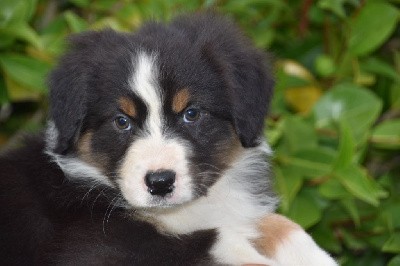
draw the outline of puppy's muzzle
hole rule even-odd
[[[148,188],[149,193],[152,195],[164,196],[167,194],[172,192],[174,188],[175,176],[176,176],[175,172],[168,170],[159,170],[161,171],[152,172],[148,172],[145,177],[145,182]]]

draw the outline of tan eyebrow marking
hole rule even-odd
[[[126,114],[132,117],[136,117],[137,115],[137,111],[135,103],[130,99],[125,97],[121,97],[118,102],[119,102],[121,110]]]
[[[179,113],[185,109],[183,108],[186,108],[189,102],[190,98],[189,90],[186,88],[179,90],[175,95],[174,95],[172,103],[172,109],[175,113]]]

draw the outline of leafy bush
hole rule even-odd
[[[282,197],[279,211],[306,227],[322,247],[335,254],[342,265],[400,265],[400,53],[399,0],[386,1],[336,0],[298,0],[288,1],[272,0],[228,1],[140,0],[136,1],[80,0],[59,1],[37,0],[3,0],[0,4],[0,144],[14,145],[16,137],[23,131],[36,131],[44,124],[47,105],[45,77],[64,48],[66,34],[107,27],[125,31],[135,30],[144,20],[153,18],[167,20],[178,13],[213,8],[235,19],[260,48],[270,51],[275,55],[276,91],[267,125],[266,134],[275,151],[274,164],[276,189]]]

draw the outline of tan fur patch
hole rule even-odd
[[[84,134],[83,134],[79,140],[77,145],[78,153],[83,160],[88,162],[88,161],[92,160],[91,151],[91,141],[93,133],[92,132],[88,132]]]
[[[298,230],[303,230],[299,225],[293,222],[285,217],[281,215],[275,214],[271,214],[266,217],[260,222],[259,227],[262,237],[255,241],[256,246],[260,252],[270,257],[274,257],[277,249],[282,242],[288,237],[291,232]]]
[[[241,144],[239,138],[235,132],[234,128],[232,127],[229,131],[229,135],[227,131],[227,136],[230,136],[225,139],[223,143],[219,144],[219,146],[217,152],[219,160],[224,165],[228,167],[231,166],[238,156],[243,150],[244,149]]]
[[[136,117],[137,115],[137,111],[135,103],[130,99],[125,97],[121,97],[119,100],[120,107],[123,112],[128,115],[132,117]]]
[[[79,157],[85,162],[90,164],[94,166],[100,170],[104,172],[104,166],[108,163],[106,158],[97,154],[92,153],[91,144],[93,133],[91,132],[85,132],[78,141],[77,145],[77,149]]]
[[[232,137],[228,139],[227,138],[227,143],[225,145],[226,149],[222,154],[221,152],[220,161],[222,162],[227,166],[232,166],[232,164],[243,150],[244,149],[239,139],[239,138],[234,131],[234,129],[232,129]]]
[[[172,109],[175,113],[179,113],[183,111],[187,106],[189,102],[190,98],[189,90],[186,88],[183,89],[177,92],[173,98],[172,105]]]

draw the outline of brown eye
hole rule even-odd
[[[129,130],[131,129],[131,125],[130,121],[127,117],[123,116],[118,116],[115,120],[115,125],[116,125],[118,129],[123,130]]]
[[[192,123],[198,120],[201,116],[201,111],[199,109],[195,108],[189,108],[187,109],[186,109],[183,115],[183,121],[186,123]]]

